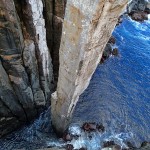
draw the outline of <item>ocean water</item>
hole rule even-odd
[[[123,23],[114,30],[113,35],[116,39],[116,45],[120,52],[119,57],[112,57],[108,60],[102,65],[99,65],[94,75],[88,88],[80,98],[80,100],[77,106],[74,118],[75,122],[80,121],[87,121],[89,120],[102,122],[106,128],[109,136],[116,136],[120,134],[126,137],[120,137],[126,141],[130,139],[134,145],[138,146],[143,141],[150,141],[150,21],[146,21],[142,23],[135,22],[128,18],[129,19],[124,19]]]
[[[119,49],[120,53],[118,57],[111,57],[103,64],[98,66],[87,89],[80,97],[80,99],[76,107],[73,118],[71,127],[72,132],[80,132],[79,125],[86,121],[89,122],[101,122],[105,127],[105,132],[102,134],[96,133],[92,133],[92,140],[89,140],[87,134],[81,132],[82,136],[78,140],[74,140],[71,142],[74,146],[76,148],[87,146],[89,150],[99,150],[101,147],[103,142],[109,140],[113,140],[117,143],[125,147],[126,141],[130,141],[134,145],[139,147],[142,141],[150,141],[150,20],[142,23],[135,22],[128,18],[125,18],[122,24],[117,27],[113,33],[113,34],[116,39],[116,45]],[[50,116],[50,108],[43,113],[40,117],[31,124],[15,132],[0,140],[0,150],[10,150],[22,148],[29,150],[33,150],[37,148],[42,148],[50,146],[64,146],[65,144],[61,139],[57,139],[50,124],[51,121]]]

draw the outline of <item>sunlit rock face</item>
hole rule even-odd
[[[67,3],[65,17],[63,25],[61,44],[59,54],[60,60],[60,64],[59,75],[56,93],[53,94],[52,105],[52,121],[56,131],[60,133],[64,131],[67,127],[69,123],[75,106],[81,93],[86,89],[90,81],[91,77],[95,70],[99,62],[106,44],[107,43],[116,24],[120,14],[125,8],[128,2],[127,0],[105,1],[101,0],[87,0],[83,1],[75,0],[68,0]]]
[[[0,3],[0,67],[0,129],[0,137],[9,132],[17,128],[22,124],[35,118],[47,104],[50,98],[51,93],[53,76],[52,69],[51,59],[47,45],[46,40],[46,35],[45,22],[43,18],[43,7],[42,0],[35,1],[31,0],[14,0],[1,0]]]

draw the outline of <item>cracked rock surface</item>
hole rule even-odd
[[[46,36],[45,21],[43,15],[43,5],[42,0],[32,3],[34,1],[26,0],[1,0],[0,3],[0,137],[16,129],[21,125],[32,120],[34,118],[47,106],[50,100],[50,97],[53,86],[53,73],[50,52],[48,48],[46,40]]]

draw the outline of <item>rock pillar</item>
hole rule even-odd
[[[121,13],[126,7],[128,0],[86,0],[82,1],[78,0],[68,0],[66,7],[66,12],[63,24],[62,36],[59,54],[60,62],[59,75],[57,87],[57,91],[52,95],[52,102],[51,100],[52,108],[52,123],[54,127],[59,134],[63,133],[68,126],[70,122],[74,109],[81,93],[86,89],[89,84],[91,78],[100,60],[103,51],[108,41],[117,22],[118,18]]]

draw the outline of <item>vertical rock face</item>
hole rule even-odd
[[[146,7],[149,11],[149,8],[148,7],[150,2],[149,2],[146,0],[132,0],[129,4],[127,8],[128,13],[131,13],[133,11],[145,11]]]
[[[63,25],[62,36],[60,50],[59,54],[60,58],[60,65],[58,82],[57,87],[57,91],[53,94],[53,98],[51,102],[52,104],[52,121],[53,125],[58,133],[62,133],[67,127],[70,121],[72,114],[77,102],[80,95],[87,87],[90,81],[91,77],[95,70],[99,62],[106,44],[107,43],[116,24],[118,18],[120,14],[125,8],[127,4],[128,0],[111,0],[107,1],[103,0],[87,0],[83,1],[75,0],[67,0],[66,12],[65,17]]]
[[[42,0],[21,0],[1,0],[0,3],[0,137],[5,134],[13,130],[23,123],[32,119],[37,115],[50,99],[53,77],[51,59],[49,51],[47,46],[46,39],[46,35],[45,22],[43,18],[43,7]]]

